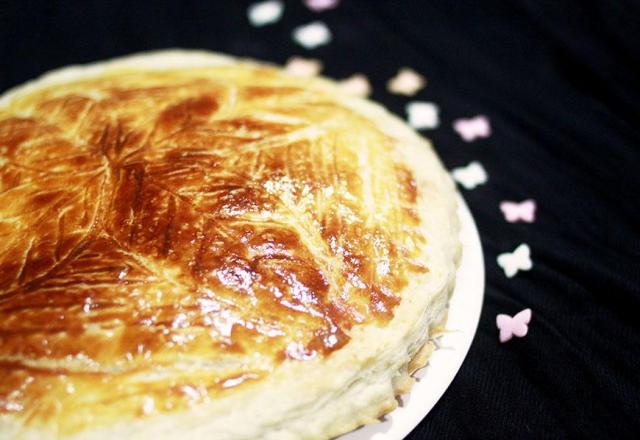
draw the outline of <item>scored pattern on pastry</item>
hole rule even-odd
[[[308,80],[284,76],[273,69],[238,66],[161,72],[122,71],[25,93],[0,110],[0,412],[20,414],[26,423],[55,422],[61,432],[76,432],[86,425],[186,408],[267,376],[282,362],[320,359],[347,343],[352,326],[367,323],[386,324],[400,300],[397,295],[415,274],[428,271],[417,254],[425,241],[419,230],[416,181],[398,157],[394,142],[366,119],[336,102],[330,93],[308,87]]]

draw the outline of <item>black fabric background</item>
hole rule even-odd
[[[0,89],[4,90],[53,68],[155,48],[178,47],[207,49],[282,63],[293,54],[323,59],[327,76],[341,78],[363,71],[374,84],[373,98],[402,116],[407,98],[390,95],[384,84],[401,66],[410,66],[428,76],[429,86],[412,99],[431,100],[441,105],[442,127],[424,134],[433,139],[447,167],[453,168],[478,159],[488,171],[490,182],[471,191],[463,191],[477,221],[483,243],[487,269],[486,297],[478,333],[463,367],[440,402],[408,438],[640,438],[640,177],[640,104],[640,4],[626,0],[580,1],[398,1],[346,0],[337,8],[317,15],[297,1],[288,1],[283,19],[274,25],[253,29],[246,20],[247,1],[181,1],[172,3],[119,1],[0,1]],[[514,313],[527,306],[534,311],[528,337],[499,344],[494,320],[497,313]],[[311,52],[293,44],[289,34],[295,26],[319,19],[328,23],[335,41]],[[467,144],[451,129],[451,120],[481,113],[490,115],[494,134],[491,138]],[[496,263],[497,254],[512,250],[523,241],[531,246],[534,269],[508,280]],[[532,224],[506,224],[499,209],[500,201],[533,198],[538,202],[538,220]]]

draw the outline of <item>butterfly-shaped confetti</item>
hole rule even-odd
[[[269,0],[266,1],[255,3],[249,6],[247,10],[247,14],[249,21],[253,26],[260,27],[277,22],[283,14],[284,6],[282,2],[278,0]]]
[[[364,97],[368,96],[371,92],[371,87],[369,82],[366,76],[362,74],[355,74],[350,77],[346,79],[339,81],[339,85],[341,89],[350,94],[358,96]]]
[[[332,36],[330,31],[326,24],[320,21],[316,21],[305,25],[299,26],[292,31],[292,36],[295,42],[307,49],[313,49],[323,45],[328,44],[331,40]]]
[[[414,101],[407,104],[405,109],[408,116],[408,122],[414,129],[435,129],[439,124],[439,109],[437,105],[431,102],[421,101]]]
[[[528,199],[521,202],[504,201],[500,203],[500,208],[507,222],[513,223],[521,221],[521,222],[532,223],[535,221],[535,215],[537,206],[535,200],[531,199]]]
[[[500,254],[497,258],[498,265],[503,269],[505,274],[508,278],[512,278],[520,271],[529,271],[533,266],[531,258],[531,252],[529,246],[526,244],[520,244],[513,252],[509,253],[509,252]]]
[[[322,12],[322,11],[334,8],[339,5],[339,0],[305,0],[304,2],[307,7],[311,10],[315,12]]]
[[[499,331],[499,339],[501,343],[509,341],[513,336],[520,337],[524,337],[528,332],[528,325],[530,322],[532,315],[531,309],[524,309],[512,317],[512,316],[504,314],[498,314],[496,318],[496,324]]]
[[[309,59],[296,56],[289,58],[285,66],[285,70],[289,73],[293,75],[304,77],[311,77],[317,75],[321,72],[323,66],[321,61],[316,59]]]
[[[488,117],[484,115],[480,115],[467,119],[458,119],[453,122],[453,129],[461,136],[464,141],[469,142],[479,138],[488,138],[491,134],[491,125]]]
[[[476,161],[474,161],[463,167],[459,167],[452,170],[451,173],[454,179],[467,190],[473,189],[482,184],[486,183],[488,180],[488,175],[481,163]]]
[[[396,75],[387,82],[387,88],[391,93],[408,96],[413,96],[426,85],[426,79],[414,70],[407,67],[405,67],[400,69]]]

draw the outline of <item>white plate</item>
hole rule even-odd
[[[468,208],[462,197],[458,196],[459,216],[461,220],[461,238],[463,249],[461,264],[457,272],[456,285],[450,302],[446,331],[438,340],[439,348],[432,355],[427,366],[415,374],[417,381],[410,393],[401,397],[401,406],[386,416],[382,423],[366,426],[340,437],[339,440],[401,440],[410,433],[436,404],[456,375],[470,347],[478,325],[483,301],[485,280],[483,255],[478,231]]]

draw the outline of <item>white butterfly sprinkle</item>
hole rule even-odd
[[[480,162],[474,161],[465,166],[453,169],[451,173],[454,179],[466,189],[473,189],[479,185],[486,183],[488,180],[488,176],[484,168]]]
[[[406,104],[406,112],[408,116],[408,121],[411,126],[416,129],[435,129],[439,124],[439,109],[437,105],[431,102],[421,101],[414,101]]]
[[[294,29],[292,33],[292,36],[295,42],[307,49],[313,49],[322,45],[328,44],[331,40],[332,36],[328,27],[322,21],[317,21],[301,26]]]
[[[508,252],[500,254],[497,258],[498,265],[503,269],[505,274],[508,278],[512,278],[520,271],[527,271],[531,269],[533,265],[530,255],[530,247],[526,244],[521,244],[511,253]]]
[[[284,6],[282,2],[278,0],[271,0],[251,4],[247,10],[247,15],[250,23],[254,26],[259,27],[277,22],[281,18],[284,8]]]

